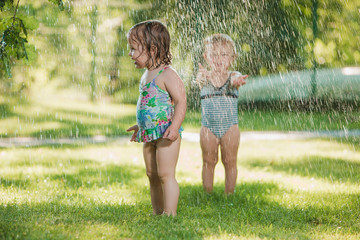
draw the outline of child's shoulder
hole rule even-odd
[[[230,74],[230,79],[232,80],[241,76],[242,76],[242,73],[238,71],[231,71]]]
[[[178,75],[176,69],[175,69],[170,65],[168,65],[164,71],[165,74],[174,74]]]
[[[164,71],[159,77],[161,76],[161,78],[165,80],[165,79],[168,80],[178,79],[180,78],[176,70],[171,66],[167,66],[167,67]]]
[[[242,75],[242,73],[238,71],[232,71],[230,72],[232,76],[237,75]]]

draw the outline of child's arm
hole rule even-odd
[[[174,142],[179,136],[179,129],[184,119],[186,111],[186,105],[187,100],[186,99],[185,88],[183,83],[181,79],[175,71],[171,70],[172,71],[168,71],[168,75],[165,82],[165,87],[174,102],[175,108],[174,116],[171,125],[167,129],[162,138],[166,138]]]
[[[199,86],[200,87],[201,87],[207,82],[209,77],[210,77],[210,75],[209,71],[205,68],[203,67],[201,63],[199,63],[198,68],[199,68],[198,71],[195,81]]]
[[[237,71],[231,73],[231,80],[230,82],[232,87],[239,88],[241,86],[246,84],[245,79],[249,76],[247,75],[243,75],[239,72],[235,72]]]
[[[126,130],[127,132],[132,131],[134,131],[133,135],[131,137],[130,141],[133,142],[131,141],[136,141],[136,139],[137,133],[139,129],[138,125],[133,125],[133,126],[129,128]]]

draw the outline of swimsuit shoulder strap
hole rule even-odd
[[[170,67],[168,66],[165,67],[157,73],[158,74],[154,77],[153,81],[155,81],[155,80],[162,72],[168,68]]]

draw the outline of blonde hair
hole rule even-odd
[[[155,20],[150,20],[141,22],[133,26],[129,31],[127,35],[128,39],[130,39],[139,43],[144,47],[145,51],[149,54],[151,50],[155,50],[153,57],[149,55],[150,59],[146,62],[146,66],[150,68],[153,67],[157,67],[162,64],[171,64],[172,56],[170,50],[170,35],[166,27],[162,22]]]
[[[206,37],[203,42],[204,44],[204,48],[208,45],[212,45],[220,43],[221,44],[225,44],[229,45],[232,49],[234,53],[234,56],[238,55],[237,54],[235,43],[231,37],[229,35],[225,34],[213,34],[213,35]]]

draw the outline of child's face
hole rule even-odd
[[[230,45],[231,44],[221,43],[217,43],[213,44],[210,44],[206,45],[204,54],[204,58],[207,63],[213,71],[228,71],[235,58],[235,54],[234,51]]]
[[[146,63],[148,60],[148,55],[141,44],[137,41],[135,41],[130,38],[128,38],[128,43],[130,47],[130,50],[129,55],[134,62],[136,68],[141,68],[141,69],[146,67]]]

